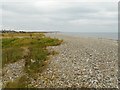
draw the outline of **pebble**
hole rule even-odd
[[[117,70],[118,72],[117,64],[118,58],[117,53],[118,46],[116,46],[115,42],[111,40],[104,39],[90,38],[83,38],[67,36],[62,34],[47,34],[47,35],[52,37],[54,36],[60,39],[63,39],[65,43],[59,46],[49,47],[47,47],[56,51],[60,53],[59,54],[53,57],[45,72],[44,72],[41,74],[45,77],[49,77],[50,75],[49,76],[50,72],[51,74],[58,78],[53,78],[51,82],[50,78],[50,83],[38,84],[39,86],[37,87],[43,87],[45,86],[49,88],[50,87],[73,87],[77,87],[82,88],[80,87],[95,88],[114,88],[118,87],[117,84],[118,83],[117,78]],[[101,65],[105,65],[105,67],[101,67]],[[40,75],[39,79],[40,78],[42,77]],[[40,79],[37,81],[40,82],[39,80],[42,80]],[[42,78],[43,79],[45,80],[45,78]]]
[[[12,81],[13,81],[19,77],[20,77],[24,74],[23,70],[24,70],[23,66],[24,68],[24,60],[20,60],[20,61],[6,65],[2,70],[2,75],[3,73],[2,78],[3,88],[5,86],[7,82]]]
[[[94,88],[118,88],[118,82],[117,78],[118,68],[118,47],[117,42],[116,42],[113,40],[102,39],[92,38],[74,37],[61,34],[53,34],[49,33],[51,34],[46,34],[47,36],[59,38],[64,40],[64,43],[59,46],[48,47],[48,49],[56,51],[60,53],[52,57],[49,64],[44,71],[45,72],[40,73],[37,79],[36,78],[36,83],[32,83],[35,80],[31,81],[31,85],[31,86],[35,86],[39,88],[45,88],[45,87],[49,88],[53,87],[58,88],[72,87],[76,87],[81,88],[81,87]],[[16,72],[19,73],[19,70]]]

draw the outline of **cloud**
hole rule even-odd
[[[99,20],[89,19],[81,19],[79,20],[73,20],[68,22],[72,25],[73,25],[73,24],[77,26],[89,26],[87,25],[100,26],[102,27],[107,26],[116,25],[117,23],[117,21],[114,21],[112,20],[108,22],[108,21]]]
[[[56,1],[67,2],[119,2],[119,0],[73,0],[75,1],[71,0],[55,0]],[[1,0],[1,2],[28,2],[41,1],[45,1],[43,0]],[[54,0],[44,0],[47,1],[54,1]]]
[[[98,31],[96,32],[103,31],[117,31],[117,14],[118,16],[117,7],[117,3],[115,2],[80,2],[77,0],[64,1],[62,0],[50,1],[46,0],[42,1],[40,0],[32,1],[30,2],[26,0],[26,2],[12,2],[12,3],[6,0],[7,1],[3,3],[2,9],[3,23],[4,28],[6,27],[18,29],[23,29],[38,30],[36,29],[43,30],[49,30],[72,31],[83,31],[81,30],[90,31]],[[91,29],[91,30],[88,29],[92,28]]]

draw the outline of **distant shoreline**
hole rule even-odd
[[[62,34],[76,37],[80,37],[91,38],[106,39],[113,40],[118,40],[118,33],[110,32],[99,32],[101,33],[95,32],[63,32]]]
[[[26,31],[18,30],[20,31],[12,30],[0,30],[0,33],[60,33],[60,31]]]
[[[53,31],[11,31],[13,30],[9,31],[10,30],[6,31],[4,31],[4,30],[0,32],[5,33],[43,33],[47,34],[45,33],[50,34],[48,33],[57,34],[63,34],[69,36],[75,37],[79,37],[92,38],[105,39],[118,41],[118,33],[116,32],[98,32],[100,33],[96,32],[67,32]]]
[[[93,36],[89,36],[85,35],[87,36],[83,35],[82,36],[82,32],[80,36],[79,34],[76,35],[72,33],[71,34],[63,32],[58,32],[60,33],[45,33],[49,35],[50,34],[52,34],[53,36],[54,38],[54,36],[57,37],[57,35],[61,35],[71,37],[75,38],[73,37],[80,38],[84,38],[95,39],[99,39],[97,40],[102,39],[105,40],[103,39],[107,40],[118,41],[118,37],[116,40],[116,38],[112,38],[102,37]],[[52,35],[50,35],[50,36],[51,36]]]

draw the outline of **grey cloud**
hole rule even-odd
[[[4,3],[2,8],[3,10],[3,23],[4,27],[13,27],[23,29],[34,29],[51,30],[57,30],[66,31],[70,31],[74,30],[75,31],[86,30],[86,31],[91,28],[91,30],[95,31],[95,29],[99,31],[100,30],[104,31],[105,30],[113,30],[111,29],[118,30],[114,27],[117,27],[116,21],[117,23],[117,17],[115,13],[117,13],[117,9],[114,3],[69,3],[58,6],[56,6],[60,8],[50,11],[49,10],[45,11],[45,10],[41,8],[37,8],[31,3]],[[86,19],[86,22],[89,22],[90,20],[94,20],[97,21],[93,23],[99,22],[101,23],[102,27],[97,26],[99,25],[93,26],[96,24],[91,25],[88,23],[88,24],[84,24],[81,26],[79,25],[77,26],[73,24],[72,26],[69,22],[71,21],[78,20],[82,20]],[[108,22],[108,25],[102,23],[103,22]],[[111,13],[110,16],[106,16],[110,14],[108,13]],[[90,28],[87,28],[88,26]],[[102,22],[100,21],[102,20]],[[87,27],[85,26],[87,25]]]
[[[5,3],[4,5],[3,3],[2,9],[6,11],[12,11],[10,12],[26,15],[24,14],[28,15],[33,14],[31,15],[39,13],[38,12],[35,8],[31,7],[31,4],[27,3]]]

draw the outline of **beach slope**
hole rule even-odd
[[[66,87],[91,88],[117,88],[118,86],[117,76],[118,66],[118,46],[117,41],[113,40],[102,39],[94,38],[86,38],[69,36],[61,34],[51,34],[46,34],[46,36],[49,36],[55,38],[63,39],[64,41],[62,45],[58,46],[48,47],[49,50],[54,50],[60,53],[52,57],[48,66],[43,72],[39,74],[39,78],[35,81],[34,80],[32,81],[36,82],[34,86],[41,88],[42,87],[53,87],[58,88],[58,87],[62,88]]]

